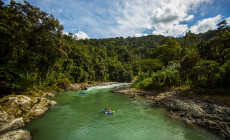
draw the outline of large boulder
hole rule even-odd
[[[40,97],[33,97],[31,98],[34,105],[35,104],[36,104],[40,102]]]
[[[1,125],[0,130],[0,134],[4,133],[8,131],[17,129],[24,126],[25,124],[22,117],[15,119],[11,121],[5,123]]]
[[[19,129],[19,130],[10,131],[1,135],[0,136],[0,140],[31,140],[30,132],[28,131]]]
[[[29,113],[31,117],[36,117],[41,115],[45,113],[48,109],[49,108],[45,107],[35,106],[36,107],[32,107],[34,108],[32,109],[27,113]]]
[[[1,101],[1,105],[3,106],[2,109],[3,110],[7,112],[10,116],[11,119],[16,118],[21,116],[23,112],[27,112],[29,109],[30,111],[30,109],[33,104],[32,99],[27,96],[22,95],[18,95],[16,96],[10,96]]]
[[[44,107],[36,105],[32,107],[32,109],[25,114],[24,113],[23,118],[25,122],[29,122],[33,119],[45,113],[48,109],[47,107]]]
[[[31,108],[32,110],[34,107],[39,108],[40,106],[40,108],[48,106],[56,105],[56,102],[54,101],[49,100],[46,98],[41,97],[39,100],[40,101]]]
[[[39,116],[43,114],[48,110],[47,106],[52,106],[58,104],[54,101],[49,100],[45,97],[51,97],[55,96],[51,93],[44,93],[44,97],[37,97],[33,97],[31,98],[27,96],[21,95],[13,95],[7,96],[1,99],[0,100],[0,124],[10,120],[12,120],[19,117],[23,117],[23,118],[25,122],[29,122],[30,120]]]
[[[25,122],[28,122],[33,119],[43,114],[48,110],[47,106],[51,106],[56,105],[56,102],[54,101],[49,100],[45,98],[41,97],[42,98],[36,98],[36,102],[38,102],[25,114],[23,116]]]
[[[80,89],[82,87],[78,84],[69,84],[66,88],[66,90],[71,91],[75,91]]]
[[[22,95],[16,95],[18,96],[9,98],[9,101],[11,101],[11,100],[17,104],[18,104],[21,110],[23,111],[27,111],[31,108],[32,104],[32,99],[30,97]]]
[[[54,94],[50,92],[47,92],[43,93],[42,97],[54,97]]]
[[[5,111],[1,111],[0,109],[0,126],[3,122],[4,124],[7,120],[8,122],[9,116]]]
[[[48,104],[49,106],[53,106],[57,104],[55,101],[51,101],[51,99]]]

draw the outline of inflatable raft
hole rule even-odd
[[[102,109],[102,113],[103,112],[106,114],[113,114],[114,111],[110,112],[104,110],[106,109]]]

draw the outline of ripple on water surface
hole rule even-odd
[[[110,86],[98,86],[89,88],[86,95],[80,95],[78,91],[62,92],[57,94],[53,99],[59,103],[55,106],[50,108],[50,110],[41,117],[27,124],[25,128],[30,131],[34,140],[65,140],[63,139],[72,140],[118,140],[170,140],[219,140],[219,138],[204,130],[198,127],[191,127],[186,125],[181,122],[172,119],[166,116],[166,110],[162,108],[152,107],[148,101],[138,98],[131,100],[125,95],[113,93],[111,88],[117,85]],[[115,114],[111,115],[106,115],[101,110],[106,107],[109,107],[113,110],[115,110]]]

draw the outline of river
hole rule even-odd
[[[108,86],[98,86],[89,88],[86,95],[80,95],[78,91],[59,92],[53,99],[59,104],[53,107],[41,117],[27,124],[24,128],[25,129],[30,131],[34,140],[219,140],[219,138],[207,131],[201,128],[187,125],[177,120],[172,119],[166,115],[167,113],[166,109],[153,106],[150,101],[147,100],[140,97],[134,97],[137,99],[129,99],[127,95],[113,93],[112,88],[117,85],[112,85]],[[106,115],[101,110],[107,106],[116,112],[112,115]]]

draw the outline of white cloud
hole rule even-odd
[[[135,36],[135,34],[142,32],[143,32],[144,29],[150,29],[152,28],[150,20],[151,14],[152,9],[156,7],[155,2],[156,0],[128,0],[124,1],[116,1],[114,7],[115,5],[115,11],[112,12],[113,17],[116,25],[109,29],[115,36],[125,36],[123,37],[131,36]]]
[[[140,37],[144,35],[141,33],[137,33],[133,36],[136,37]]]
[[[63,32],[64,35],[68,35],[70,33],[66,32]]]
[[[81,31],[77,32],[79,33],[74,34],[74,38],[77,40],[82,39],[89,39],[90,38],[85,32]]]
[[[229,17],[225,19],[227,22],[229,26],[230,24],[230,17]]]
[[[59,18],[65,29],[64,31],[69,32],[84,31],[92,37],[100,38],[109,37],[124,36],[122,37],[134,36],[147,33],[160,34],[170,36],[179,36],[184,34],[188,29],[188,22],[194,19],[197,11],[201,12],[202,6],[215,0],[112,0],[95,0],[91,1],[77,0],[58,1],[48,0],[40,0],[38,1],[31,1],[39,7],[42,7],[42,9],[52,14],[57,18]]]
[[[161,6],[154,10],[153,9],[151,21],[152,19],[152,25],[155,29],[153,32],[153,34],[159,34],[169,36],[179,36],[184,34],[188,29],[188,25],[186,24],[181,24],[181,22],[185,21],[189,21],[194,18],[194,15],[190,15],[188,14],[191,10],[195,11],[198,6],[204,2],[209,2],[209,0],[165,0],[161,1]]]
[[[109,29],[114,35],[119,36],[135,36],[139,33],[144,33],[145,30],[153,30],[152,34],[158,34],[170,36],[179,36],[184,34],[188,29],[188,24],[181,24],[181,22],[189,21],[193,19],[195,15],[189,13],[196,11],[199,6],[205,2],[209,2],[212,0],[160,0],[162,1],[156,0],[126,0],[115,4],[117,10],[114,11],[114,15],[115,21],[117,21],[116,25]]]
[[[183,20],[185,21],[189,21],[194,18],[194,15],[190,15]]]
[[[195,33],[203,33],[209,31],[207,30],[212,30],[217,28],[217,25],[220,21],[222,17],[221,15],[217,15],[216,17],[210,18],[205,19],[198,21],[196,25],[192,26],[190,30]]]
[[[173,36],[177,36],[184,35],[185,33],[188,29],[188,25],[173,24],[175,25],[165,27],[165,28],[160,29],[156,30],[153,31],[153,34],[160,35]]]

